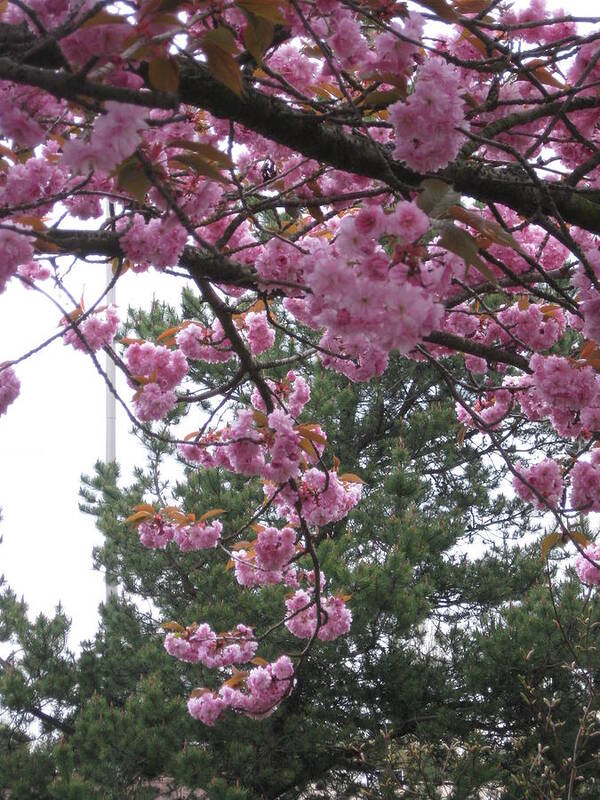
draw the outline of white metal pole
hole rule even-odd
[[[106,389],[106,443],[105,462],[111,463],[116,461],[116,399],[107,384]],[[113,361],[107,353],[106,358],[106,371],[108,379],[114,388],[116,385],[116,369]],[[117,585],[109,580],[108,575],[105,575],[106,601],[117,594]],[[107,303],[114,306],[116,302],[116,287],[114,284],[107,295]],[[107,265],[107,282],[110,282],[113,278],[111,261]]]

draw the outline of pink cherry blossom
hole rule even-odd
[[[456,157],[465,137],[456,129],[465,125],[463,102],[460,96],[461,89],[460,75],[457,69],[439,58],[429,57],[418,70],[415,90],[406,101],[400,101],[389,107],[389,115],[395,131],[395,145],[394,156],[418,172],[434,171],[445,166]]]
[[[583,583],[594,586],[600,585],[600,567],[594,564],[600,564],[600,546],[596,544],[592,544],[585,548],[585,555],[579,554],[577,558],[575,567],[579,578]]]
[[[552,406],[575,410],[591,405],[598,390],[594,370],[588,366],[581,367],[573,365],[566,359],[558,356],[543,356],[536,354],[530,359],[530,365],[533,370],[532,380],[542,400]]]
[[[84,352],[95,352],[103,347],[111,345],[117,331],[119,323],[119,317],[114,307],[109,307],[103,312],[95,313],[89,316],[80,324],[76,323],[80,336],[70,325],[66,330],[63,338],[64,343]]]
[[[252,312],[245,315],[246,334],[251,353],[255,355],[259,354],[271,348],[275,339],[275,331],[268,323],[266,313],[256,313]]]
[[[196,719],[211,727],[213,726],[226,708],[224,700],[211,692],[207,692],[198,697],[191,697],[187,704],[190,715]]]
[[[314,635],[317,628],[317,608],[313,598],[309,593],[303,590],[299,590],[290,598],[286,599],[286,607],[288,614],[285,624],[288,629],[292,633],[300,638],[309,638]],[[326,615],[326,620],[322,624],[317,633],[317,637],[324,641],[330,641],[350,631],[352,616],[341,597],[332,597],[322,599],[322,608]]]
[[[225,362],[234,357],[234,353],[231,349],[231,343],[224,333],[220,321],[216,320],[210,328],[192,322],[176,334],[176,341],[181,350],[187,358],[206,361],[210,363]]]
[[[20,391],[20,382],[11,366],[0,366],[0,416],[5,413],[8,407],[16,398]]]
[[[533,504],[537,509],[544,510],[556,507],[562,496],[564,485],[559,466],[554,460],[548,458],[526,469],[523,465],[517,465],[516,470],[530,485],[526,484],[515,475],[513,479],[513,486],[520,498]]]
[[[141,542],[145,547],[152,548],[164,549],[169,542],[173,540],[176,532],[176,527],[172,524],[166,521],[160,514],[156,514],[151,522],[143,521],[138,528],[138,534]]]
[[[34,252],[30,242],[29,238],[22,234],[8,229],[0,228],[0,293],[4,292],[8,280],[16,273],[19,266],[28,263],[32,260]]]
[[[221,522],[217,520],[209,524],[202,522],[192,524],[178,529],[175,533],[175,540],[182,552],[187,552],[196,550],[216,547],[221,536],[223,526]]]
[[[146,224],[140,215],[135,215],[131,224],[127,231],[121,235],[120,240],[124,253],[136,266],[136,271],[143,271],[151,266],[159,271],[177,264],[187,240],[187,231],[174,217],[155,219]]]
[[[295,553],[296,533],[291,527],[285,527],[280,530],[273,527],[266,527],[258,533],[255,549],[259,565],[266,570],[279,570],[287,564]]]
[[[586,511],[600,511],[600,455],[597,450],[593,450],[590,461],[579,459],[574,465],[571,472],[571,489],[570,500],[571,506],[575,509]]]

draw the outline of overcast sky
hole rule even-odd
[[[103,576],[92,568],[91,549],[102,540],[94,525],[94,518],[78,512],[78,495],[81,473],[92,473],[95,460],[105,458],[105,385],[88,357],[57,340],[42,352],[15,367],[21,382],[21,394],[0,419],[0,506],[2,510],[0,557],[0,571],[18,595],[23,594],[33,612],[50,611],[60,600],[73,622],[72,643],[94,635],[98,605],[104,596]],[[1,329],[0,361],[11,359],[30,349],[56,330],[60,314],[44,297],[13,282],[0,299]],[[124,317],[128,304],[148,307],[155,293],[161,300],[178,301],[181,283],[153,271],[142,275],[127,274],[119,281],[117,303]],[[104,266],[79,265],[70,283],[77,298],[84,292],[87,306],[95,300],[104,286]],[[117,412],[117,453],[125,478],[130,473],[136,454],[135,439],[128,434],[131,426],[121,409]],[[124,385],[121,396],[129,400],[132,391]]]
[[[33,613],[48,612],[60,601],[73,622],[71,644],[93,636],[97,625],[97,609],[104,596],[103,576],[92,569],[91,550],[101,540],[92,518],[77,511],[81,473],[92,473],[95,460],[104,458],[105,438],[105,387],[89,359],[58,341],[39,354],[16,367],[22,388],[19,398],[0,419],[0,505],[3,517],[0,527],[0,571],[18,595],[24,595]],[[34,346],[57,329],[60,314],[46,299],[12,281],[9,289],[0,298],[0,361],[13,359]],[[154,294],[162,300],[175,301],[180,293],[175,281],[152,271],[143,275],[127,274],[119,281],[117,302],[124,314],[128,304],[148,306]],[[93,302],[104,286],[104,266],[76,268],[70,286],[77,298],[83,290],[88,305]],[[117,456],[126,482],[136,456],[133,437],[128,435],[130,424],[118,409]],[[572,0],[568,3],[548,3],[552,7],[566,7],[571,14],[600,14],[596,0]],[[124,387],[123,394],[127,400],[132,392]]]

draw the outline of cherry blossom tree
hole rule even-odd
[[[577,18],[535,0],[520,12],[497,0],[423,0],[418,3],[339,0],[141,0],[137,2],[3,0],[0,14],[0,290],[33,289],[53,302],[64,327],[29,353],[7,353],[0,369],[0,414],[19,398],[19,362],[43,356],[44,345],[56,337],[88,355],[116,395],[97,355],[103,349],[128,379],[132,394],[118,397],[134,425],[156,440],[175,446],[188,464],[263,479],[264,498],[235,530],[227,524],[226,508],[181,509],[169,501],[137,504],[126,519],[143,546],[182,552],[220,548],[235,580],[250,591],[283,582],[291,592],[273,625],[304,641],[267,663],[259,653],[265,635],[245,619],[230,630],[217,633],[208,620],[166,623],[165,647],[173,657],[217,669],[216,684],[230,667],[234,675],[212,688],[199,687],[189,700],[189,713],[211,726],[227,708],[261,719],[294,689],[294,668],[313,647],[349,632],[352,617],[344,587],[329,585],[316,548],[327,526],[342,521],[361,499],[360,463],[344,473],[319,420],[304,419],[315,361],[355,382],[375,380],[386,371],[392,351],[419,362],[444,380],[456,403],[460,440],[470,437],[506,464],[518,495],[554,520],[541,548],[545,557],[558,543],[572,548],[583,583],[600,584],[597,547],[588,539],[582,515],[599,509],[600,467],[595,447],[600,427],[600,295],[599,18]],[[103,300],[124,272],[152,270],[165,280],[195,285],[197,305],[175,324],[140,340],[119,334],[119,314]],[[114,275],[105,292],[84,308],[68,287],[72,259],[111,262]],[[562,445],[515,462],[509,443],[530,423],[555,433]],[[221,366],[221,380],[203,378],[202,363]],[[463,355],[468,378],[455,368],[455,354]]]

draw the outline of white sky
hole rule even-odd
[[[3,517],[0,523],[0,571],[18,595],[24,595],[32,613],[51,612],[59,600],[72,620],[71,646],[94,635],[97,625],[97,610],[104,597],[104,577],[92,569],[91,549],[101,538],[94,525],[94,518],[78,512],[80,473],[92,474],[95,461],[105,457],[105,386],[87,357],[58,341],[16,368],[22,387],[20,396],[0,419],[0,505]],[[55,307],[35,292],[25,290],[13,280],[8,290],[0,296],[0,362],[17,357],[56,330],[59,315]],[[158,299],[176,302],[181,288],[176,281],[152,271],[143,275],[126,274],[118,283],[118,304],[124,315],[128,304],[148,307],[155,291]],[[88,306],[104,287],[104,265],[95,267],[79,266],[70,285],[76,297],[84,289]],[[130,424],[119,407],[117,411],[117,458],[121,464],[123,481],[127,481],[136,453],[133,437],[129,436]],[[566,7],[571,14],[600,14],[596,0],[572,0],[568,3],[550,2],[549,7]],[[123,388],[123,396],[129,400],[130,390]]]
[[[2,509],[0,557],[0,571],[18,595],[24,594],[32,612],[51,611],[60,600],[73,622],[72,645],[94,634],[98,607],[104,596],[103,576],[92,568],[91,549],[102,540],[91,516],[78,512],[80,474],[92,474],[95,461],[105,457],[105,386],[89,358],[58,340],[39,354],[14,367],[21,382],[21,394],[0,419],[0,505]],[[44,296],[23,288],[13,280],[0,299],[0,360],[10,360],[34,346],[56,330],[60,315]],[[182,283],[152,271],[143,275],[127,274],[119,281],[117,303],[124,318],[128,304],[149,307],[154,293],[161,300],[177,303]],[[104,288],[105,266],[79,265],[71,285],[77,298],[84,289],[87,306],[92,303]],[[129,433],[131,426],[122,409],[117,409],[117,455],[126,481],[136,457],[136,441]],[[129,400],[132,391],[125,386],[119,388],[124,399]]]

